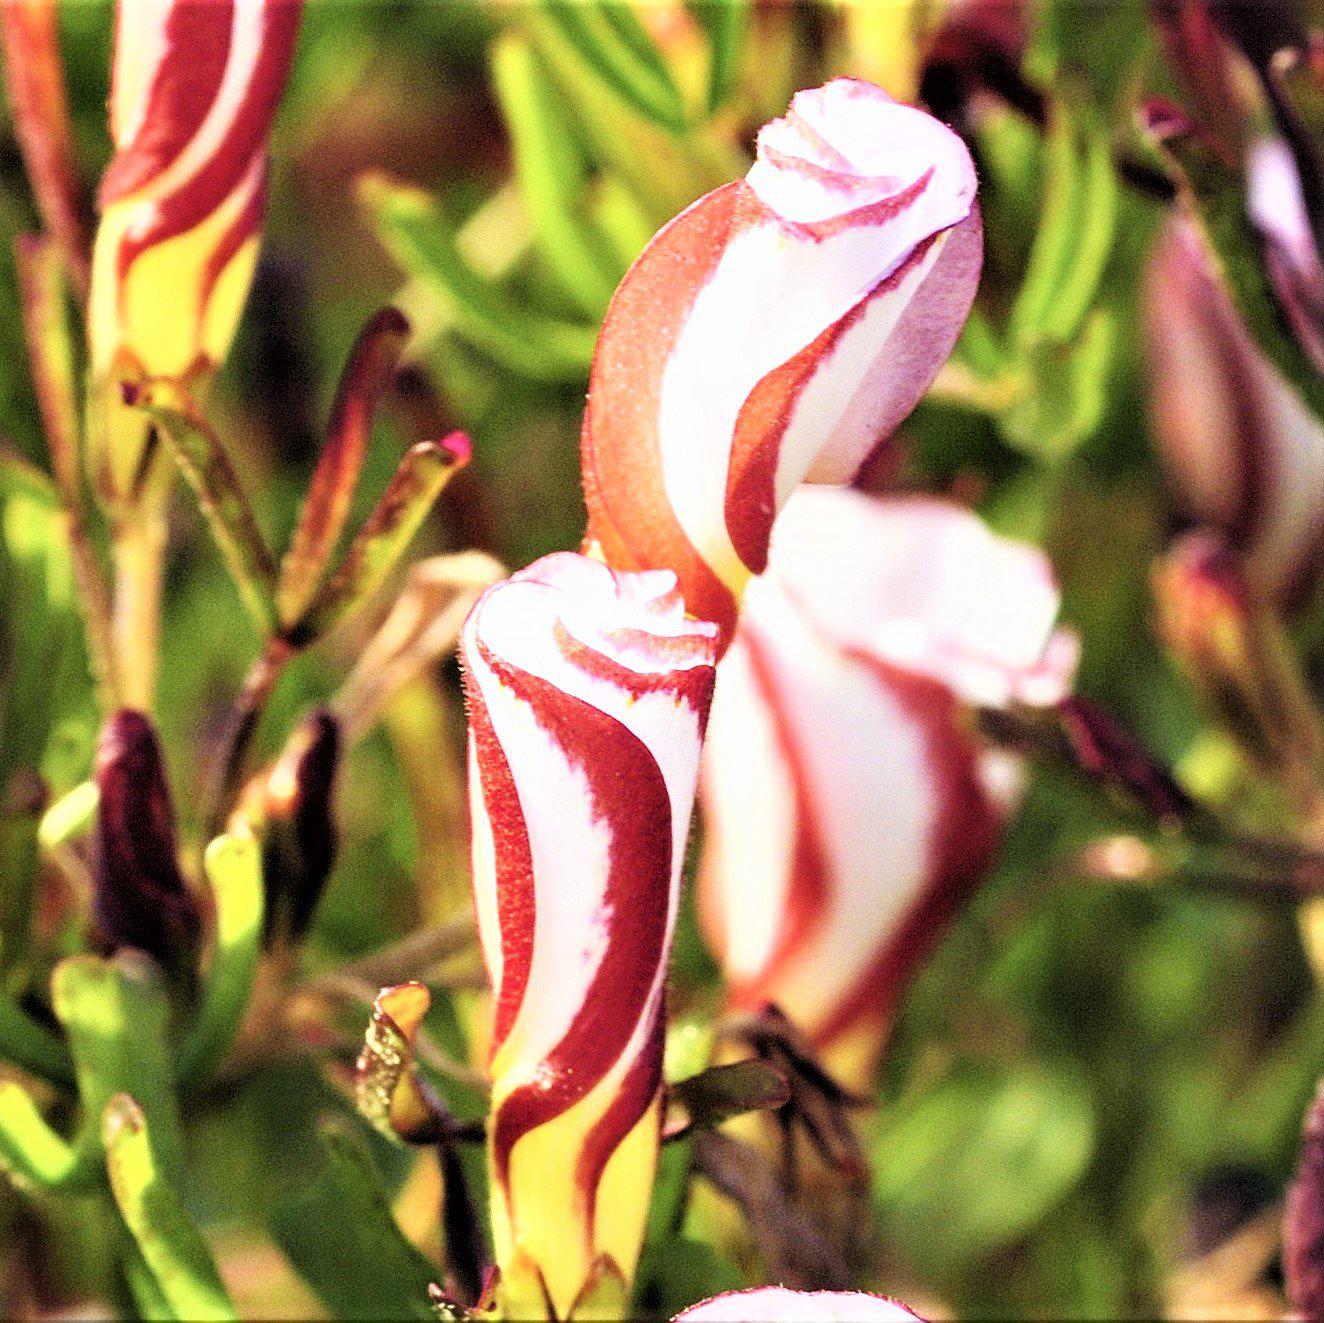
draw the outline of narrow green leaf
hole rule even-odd
[[[99,806],[99,789],[94,779],[82,782],[53,803],[43,814],[38,830],[38,840],[42,849],[49,851],[85,835],[92,828]]]
[[[196,405],[177,384],[161,379],[128,388],[131,404],[153,419],[197,498],[199,506],[242,599],[259,632],[265,635],[275,629],[277,620],[274,597],[276,569],[241,484],[222,443]]]
[[[541,253],[583,311],[599,320],[621,275],[610,247],[586,213],[587,171],[582,153],[576,147],[574,122],[534,47],[523,37],[511,31],[493,44],[491,58],[494,84],[512,139],[516,175]]]
[[[469,440],[457,433],[441,442],[422,442],[412,447],[405,455],[379,501],[350,546],[343,561],[293,632],[299,639],[320,637],[333,629],[372,597],[397,563],[450,478],[469,458]]]
[[[115,689],[109,587],[90,534],[91,517],[79,454],[80,422],[77,399],[74,349],[68,314],[67,261],[54,240],[47,236],[21,235],[15,240],[15,258],[25,343],[55,484],[60,493],[71,561],[91,661],[104,707]]]
[[[687,0],[688,9],[705,32],[709,45],[709,65],[707,109],[710,113],[723,106],[735,90],[740,70],[740,61],[748,15],[748,0]]]
[[[1053,107],[1045,145],[1042,208],[1025,275],[1011,310],[1010,329],[1014,340],[1025,342],[1041,331],[1046,320],[1063,273],[1069,263],[1076,236],[1079,162],[1076,151],[1073,117],[1060,103]]]
[[[125,951],[108,960],[88,955],[69,957],[54,968],[51,985],[53,1009],[67,1031],[84,1112],[83,1130],[78,1145],[98,1147],[101,1118],[111,1097],[131,1089],[152,1123],[154,1149],[162,1166],[173,1179],[183,1171],[182,1143],[166,1040],[169,1010],[160,974],[150,960],[139,952]]]
[[[181,1088],[188,1089],[210,1078],[225,1059],[247,1009],[258,967],[264,911],[264,897],[260,850],[253,835],[245,832],[219,836],[206,848],[204,867],[214,901],[216,946],[208,973],[201,1006],[179,1050],[176,1069]]]
[[[628,4],[620,0],[532,0],[527,17],[531,25],[552,29],[575,51],[585,70],[629,107],[663,128],[676,133],[683,133],[688,125],[682,98],[659,50]]]
[[[310,1184],[274,1210],[271,1226],[273,1237],[333,1317],[434,1320],[427,1289],[440,1277],[440,1270],[414,1248],[400,1232],[367,1152],[347,1131],[328,1124],[322,1131],[326,1160]]]
[[[119,1093],[109,1100],[104,1113],[103,1138],[111,1187],[122,1216],[174,1319],[187,1320],[226,1320],[239,1318],[217,1271],[208,1247],[187,1214],[177,1190],[165,1176],[147,1116],[130,1095]]]
[[[6,606],[0,637],[0,655],[3,659],[3,719],[0,723],[0,793],[20,767],[36,768],[56,714],[60,680],[67,669],[78,668],[86,676],[73,595],[73,578],[63,517],[55,492],[44,475],[12,455],[0,455],[0,587]]]
[[[1108,382],[1116,344],[1116,327],[1110,308],[1100,307],[1088,318],[1078,336],[1069,345],[1043,340],[1025,349],[1018,371],[1024,374],[1020,396],[998,416],[999,427],[1012,447],[1045,463],[1063,462],[1100,426],[1106,405]]]
[[[1079,177],[1078,223],[1068,259],[1060,274],[1052,301],[1043,319],[1042,333],[1049,338],[1064,342],[1076,334],[1096,295],[1112,248],[1118,219],[1119,191],[1106,127],[1090,116],[1082,120],[1084,138],[1083,155]]]
[[[596,336],[595,328],[538,315],[508,298],[500,288],[476,275],[457,250],[454,229],[425,192],[375,174],[360,181],[360,197],[376,227],[381,240],[402,268],[439,301],[455,332],[512,371],[532,379],[552,382],[581,380],[587,375]]]
[[[48,1029],[30,1016],[7,996],[0,992],[0,1054],[6,1061],[45,1079],[62,1084],[74,1084],[73,1066],[66,1044]]]
[[[0,1085],[0,1164],[19,1184],[28,1188],[54,1189],[71,1188],[88,1181],[95,1175],[96,1166],[53,1130],[47,1123],[28,1091],[13,1081],[2,1081]]]

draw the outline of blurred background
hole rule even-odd
[[[849,73],[928,106],[967,138],[979,166],[988,256],[975,314],[953,361],[911,419],[900,470],[865,475],[864,484],[941,492],[978,509],[998,531],[1045,546],[1064,585],[1064,618],[1083,640],[1080,692],[1105,704],[1208,800],[1272,827],[1285,812],[1202,710],[1157,636],[1151,576],[1156,559],[1191,517],[1167,480],[1155,432],[1145,304],[1147,263],[1174,198],[1173,173],[1139,125],[1157,96],[1203,114],[1182,62],[1179,4],[877,0],[634,7],[648,44],[628,60],[597,66],[535,2],[311,0],[273,143],[272,195],[261,262],[237,346],[217,382],[211,412],[273,541],[283,545],[311,473],[338,373],[365,318],[392,301],[412,320],[417,410],[472,434],[475,460],[449,487],[419,539],[421,552],[481,548],[513,567],[580,541],[578,429],[595,331],[617,280],[650,235],[688,202],[747,169],[754,132],[800,89]],[[1067,774],[1040,767],[995,871],[914,987],[894,1038],[867,1131],[881,1250],[876,1282],[921,1310],[975,1317],[1263,1316],[1275,1284],[1275,1233],[1264,1236],[1295,1159],[1303,1110],[1324,1067],[1324,1004],[1290,900],[1173,883],[1138,885],[1062,865],[1098,837],[1141,830],[1124,807]],[[463,713],[453,661],[406,688],[344,766],[337,798],[342,851],[301,958],[308,978],[379,949],[466,903]],[[334,1199],[317,1204],[318,1118],[350,1109],[334,1076],[366,1013],[350,1009],[219,1082],[189,1109],[190,1199],[245,1314],[294,1317],[324,1309],[289,1264],[317,1256],[290,1223],[336,1214]],[[190,502],[174,507],[158,720],[184,831],[196,831],[197,785],[258,643]],[[20,1196],[0,1182],[0,1313],[18,1317],[119,1299],[112,1221],[98,1201]],[[0,141],[0,436],[37,466],[47,465],[23,349],[10,241],[35,215],[9,126]],[[76,659],[23,690],[8,666],[4,715],[38,722],[42,773],[55,796],[86,777],[96,737],[95,712]],[[105,161],[111,6],[90,1],[61,8],[80,170],[90,196]],[[654,1246],[640,1290],[666,1311],[761,1271],[719,1247],[688,1253]],[[256,739],[274,755],[294,720],[342,681],[362,640],[346,637],[297,660],[276,691]],[[435,1180],[374,1139],[408,1235],[434,1236]],[[674,1011],[703,1014],[717,1003],[716,975],[686,914],[674,966]],[[361,494],[364,513],[420,427],[408,410],[383,410]],[[1320,612],[1284,613],[1307,671],[1320,676]],[[453,1000],[471,996],[457,977],[454,998],[438,992],[430,1027],[459,1053]],[[53,900],[39,916],[54,949],[76,940],[74,919]],[[34,623],[14,590],[4,605],[7,648]],[[1251,14],[1261,31],[1307,17],[1264,0]],[[1233,74],[1251,57],[1220,29]]]

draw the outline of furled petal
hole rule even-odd
[[[1324,428],[1255,345],[1212,269],[1200,236],[1184,223],[1174,223],[1161,236],[1151,261],[1146,292],[1154,428],[1163,460],[1192,516],[1219,529],[1244,553],[1258,586],[1280,601],[1298,596],[1318,574],[1324,543]]]
[[[690,611],[719,623],[728,639],[747,578],[763,569],[774,515],[801,481],[846,481],[914,406],[951,350],[973,299],[982,254],[973,165],[961,139],[923,112],[894,102],[872,84],[842,79],[796,96],[787,115],[761,130],[756,161],[746,179],[709,193],[660,231],[625,277],[607,313],[595,358],[583,434],[583,462],[590,534],[610,563],[629,568],[673,568]]]
[[[606,1266],[624,1281],[632,1274],[641,1239],[659,1138],[662,990],[713,676],[714,628],[687,619],[671,573],[618,574],[597,562],[569,553],[549,556],[483,594],[466,624],[461,645],[469,704],[474,879],[481,940],[496,995],[492,1053],[493,1103],[490,1132],[495,1249],[511,1306],[546,1298],[563,1318]]]
[[[92,368],[97,377],[126,373],[176,377],[210,370],[222,359],[233,336],[255,265],[267,175],[267,145],[278,100],[287,78],[297,33],[302,0],[121,0],[117,9],[110,121],[115,151],[100,188],[101,221],[94,251],[89,327]],[[137,454],[112,456],[112,485],[119,490],[132,481]]]
[[[738,1006],[775,1002],[832,1054],[833,1066],[856,1078],[868,1068],[909,979],[979,881],[990,860],[1017,781],[1015,766],[977,743],[964,705],[1028,697],[1051,702],[1067,689],[1075,659],[1074,638],[1052,628],[1059,598],[1049,568],[1038,551],[993,536],[972,514],[926,499],[881,500],[848,490],[824,488],[798,493],[777,525],[768,573],[750,585],[735,641],[722,663],[704,763],[705,852],[701,872],[700,914]]]
[[[920,1318],[900,1302],[866,1292],[797,1291],[782,1287],[761,1287],[725,1293],[684,1310],[674,1318],[673,1323],[875,1323],[904,1323]]]

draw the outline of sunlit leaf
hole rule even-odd
[[[554,31],[558,38],[574,50],[588,76],[596,77],[627,105],[666,129],[682,133],[687,122],[681,96],[655,43],[625,0],[531,0],[526,21]]]
[[[541,316],[514,302],[500,288],[476,274],[457,250],[454,230],[433,201],[421,190],[372,175],[363,180],[359,191],[385,245],[406,272],[419,281],[439,300],[455,332],[514,372],[543,381],[579,380],[586,377],[596,336],[596,328]]]
[[[226,1320],[238,1318],[207,1247],[187,1214],[175,1185],[165,1176],[155,1145],[155,1134],[142,1110],[130,1095],[119,1093],[110,1099],[105,1109],[103,1133],[110,1184],[120,1211],[173,1319],[185,1320]]]
[[[1095,1124],[1090,1099],[1064,1063],[1058,1062],[1051,1073],[1033,1068],[997,1072],[973,1067],[954,1072],[934,1088],[882,1117],[873,1151],[874,1201],[884,1225],[904,1234],[908,1246],[928,1264],[975,1260],[1017,1241],[1080,1182],[1093,1153]]]
[[[219,837],[210,843],[205,856],[205,869],[214,904],[215,947],[207,973],[201,1006],[180,1047],[176,1069],[181,1086],[186,1088],[208,1078],[224,1060],[247,1008],[256,976],[262,938],[264,897],[260,850],[255,839],[244,831]]]
[[[389,1203],[366,1151],[348,1132],[327,1125],[322,1132],[326,1160],[308,1185],[274,1209],[271,1229],[278,1244],[333,1317],[436,1320],[429,1303],[428,1287],[439,1279],[441,1271],[406,1241],[391,1215]]]

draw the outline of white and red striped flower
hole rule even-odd
[[[1214,271],[1201,236],[1186,222],[1173,222],[1158,239],[1148,271],[1146,295],[1153,423],[1162,459],[1192,516],[1221,531],[1245,558],[1255,585],[1278,602],[1294,599],[1318,576],[1324,553],[1324,427],[1257,347]]]
[[[268,142],[276,107],[290,68],[303,0],[118,0],[109,120],[115,151],[100,189],[101,218],[94,251],[88,326],[93,374],[104,381],[128,374],[180,377],[211,371],[225,355],[237,325],[256,261],[268,171]],[[138,455],[111,456],[118,491],[132,478]]]
[[[745,179],[710,192],[661,230],[628,272],[608,309],[594,361],[581,443],[590,537],[610,564],[629,569],[672,568],[691,612],[718,623],[728,641],[746,581],[764,568],[772,519],[801,481],[845,482],[912,409],[951,350],[972,303],[982,256],[975,171],[961,139],[936,120],[861,81],[839,79],[796,96],[787,115],[760,131],[757,160]]]
[[[481,941],[495,994],[489,1134],[495,1250],[509,1307],[568,1317],[581,1297],[631,1278],[641,1242],[659,1140],[663,986],[714,672],[714,627],[688,619],[671,573],[618,573],[586,557],[566,552],[546,557],[483,594],[466,624],[461,644],[470,714],[470,772],[474,882]]]
[[[858,1079],[873,1060],[906,984],[985,872],[1016,787],[1015,767],[976,740],[968,706],[1056,702],[1067,689],[1077,656],[1074,636],[1053,629],[1060,599],[1050,566],[1038,550],[995,536],[972,514],[932,498],[899,497],[881,500],[850,489],[805,489],[791,500],[774,530],[769,571],[750,585],[735,640],[720,669],[702,781],[706,842],[700,877],[700,914],[737,1006],[775,1002],[828,1052],[830,1065]]]
[[[724,1293],[686,1309],[674,1318],[672,1323],[922,1323],[921,1318],[900,1302],[870,1293],[857,1291],[800,1291],[782,1287],[758,1287]]]

